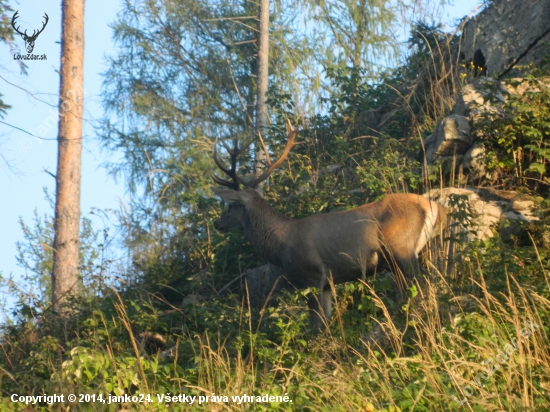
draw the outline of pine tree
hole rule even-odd
[[[84,0],[62,0],[62,27],[60,85],[59,104],[58,159],[56,178],[56,198],[54,228],[54,258],[52,274],[52,303],[54,310],[61,313],[65,311],[65,304],[68,297],[76,295],[79,288],[79,248],[80,206],[83,94],[84,25]]]

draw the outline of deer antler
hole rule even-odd
[[[223,179],[215,175],[211,176],[216,183],[234,190],[239,190],[240,184],[242,184],[247,188],[254,189],[270,175],[287,157],[295,143],[294,141],[298,130],[293,128],[289,120],[287,118],[288,134],[288,139],[284,150],[281,156],[274,162],[271,161],[269,154],[263,139],[259,135],[262,148],[266,156],[267,170],[259,176],[248,180],[244,180],[237,175],[236,167],[237,163],[237,158],[239,154],[249,147],[252,141],[250,141],[239,148],[237,139],[234,139],[234,148],[230,148],[223,142],[221,143],[230,156],[231,160],[231,168],[229,169],[222,164],[217,155],[217,144],[214,145],[214,161],[218,168],[231,178],[231,180]]]
[[[241,180],[244,186],[249,188],[253,188],[257,187],[260,183],[267,179],[270,175],[287,157],[295,143],[294,141],[298,130],[293,128],[291,123],[289,119],[287,119],[288,135],[288,139],[284,150],[280,157],[273,163],[271,160],[263,139],[262,139],[260,135],[260,141],[264,152],[266,156],[266,162],[268,167],[266,171],[259,176],[251,179],[245,182]]]
[[[228,187],[234,190],[239,190],[241,179],[238,177],[236,168],[237,164],[237,159],[238,155],[249,147],[252,141],[250,141],[239,148],[238,145],[238,141],[235,137],[234,141],[234,145],[232,149],[230,148],[223,142],[221,143],[230,156],[231,160],[231,169],[224,167],[217,155],[217,144],[214,145],[214,161],[217,166],[227,175],[231,178],[231,182],[230,180],[220,178],[215,175],[212,175],[213,180],[217,183],[223,186]]]

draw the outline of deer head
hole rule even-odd
[[[221,178],[213,174],[213,180],[220,185],[229,189],[213,189],[213,192],[223,200],[229,203],[227,211],[218,219],[214,223],[215,229],[224,232],[241,229],[243,228],[244,210],[247,205],[251,204],[254,200],[263,197],[257,189],[259,184],[267,179],[276,168],[280,166],[287,157],[295,143],[295,139],[297,132],[292,126],[288,119],[288,139],[284,150],[281,156],[277,160],[273,162],[270,157],[264,142],[260,136],[261,145],[266,157],[266,161],[267,169],[259,176],[248,179],[241,178],[237,173],[237,161],[238,155],[248,148],[252,142],[249,142],[238,148],[238,143],[235,138],[233,148],[229,148],[223,141],[222,144],[229,155],[231,160],[231,166],[229,169],[224,166],[218,157],[216,146],[214,146],[214,160],[219,169],[225,173],[231,180]],[[241,191],[241,184],[243,188]]]
[[[27,29],[25,32],[21,32],[18,27],[15,26],[15,22],[18,17],[18,11],[16,11],[12,18],[11,24],[14,29],[17,33],[21,35],[21,36],[25,42],[25,46],[28,54],[33,52],[35,42],[39,34],[43,31],[47,24],[49,20],[48,14],[44,13],[45,20],[41,29],[39,30],[34,30],[32,35],[30,37],[27,33]]]

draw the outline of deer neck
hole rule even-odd
[[[261,257],[274,264],[280,266],[282,266],[281,257],[285,249],[285,242],[289,231],[292,225],[293,220],[282,215],[271,206],[263,198],[257,198],[253,200],[252,205],[247,207],[245,212],[243,224],[245,236],[250,240],[255,250]]]

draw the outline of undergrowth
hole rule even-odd
[[[431,264],[419,295],[402,308],[396,308],[373,287],[378,280],[337,286],[335,314],[329,328],[314,336],[309,329],[302,292],[284,293],[277,303],[261,312],[249,310],[234,296],[218,298],[163,310],[153,295],[146,293],[129,296],[112,291],[109,297],[79,302],[70,324],[45,312],[31,316],[20,314],[18,324],[4,327],[2,337],[2,375],[3,409],[28,410],[24,404],[11,402],[10,395],[71,394],[102,395],[105,402],[77,403],[77,410],[118,410],[122,407],[137,410],[336,410],[396,411],[471,410],[477,411],[510,410],[544,410],[550,407],[548,389],[550,312],[549,253],[528,245],[518,248],[494,239],[467,246],[450,276],[444,276]],[[374,322],[379,322],[391,341],[383,348],[364,341]],[[288,402],[240,402],[231,398],[245,394],[252,396],[288,396]],[[108,403],[112,396],[150,394],[150,402]],[[158,395],[180,395],[197,396],[194,403],[159,401]],[[39,410],[48,408],[43,402],[32,406]]]

